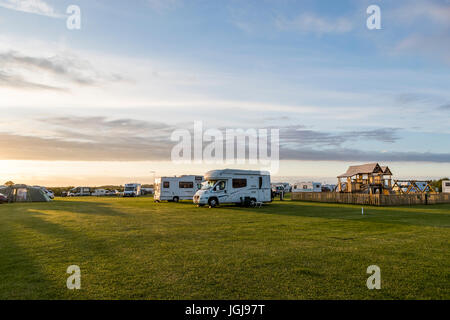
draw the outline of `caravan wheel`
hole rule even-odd
[[[174,197],[173,200],[173,202],[177,202],[175,203],[179,202],[179,197]]]
[[[256,202],[257,202],[255,198],[252,198],[250,201],[249,206],[251,207],[255,207],[256,206]]]

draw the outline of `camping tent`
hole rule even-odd
[[[32,187],[25,185],[15,185],[11,186],[0,186],[0,193],[4,194],[8,198],[8,202],[49,202],[50,199],[41,188],[37,187]]]

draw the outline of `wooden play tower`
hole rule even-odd
[[[354,166],[350,166],[346,172],[338,176],[338,183],[337,190],[338,192],[353,193],[376,194],[390,194],[392,189],[392,173],[387,166],[381,166],[377,163],[370,163]]]

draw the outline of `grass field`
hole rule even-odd
[[[450,205],[381,208],[367,206],[362,217],[361,206],[284,201],[253,209],[230,206],[213,209],[196,207],[191,203],[153,203],[151,198],[128,199],[90,198],[57,199],[51,203],[0,204],[0,299],[450,299]],[[368,290],[366,286],[366,268],[374,264],[381,268],[382,290]],[[67,269],[68,265],[79,265],[81,269],[81,290],[66,289]]]

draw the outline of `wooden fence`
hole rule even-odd
[[[344,193],[326,192],[293,192],[291,195],[291,200],[321,202],[336,203],[355,204],[381,206],[391,206],[410,205],[429,204],[450,203],[450,193],[430,194],[410,194],[388,195],[376,194],[372,195],[368,194]]]

